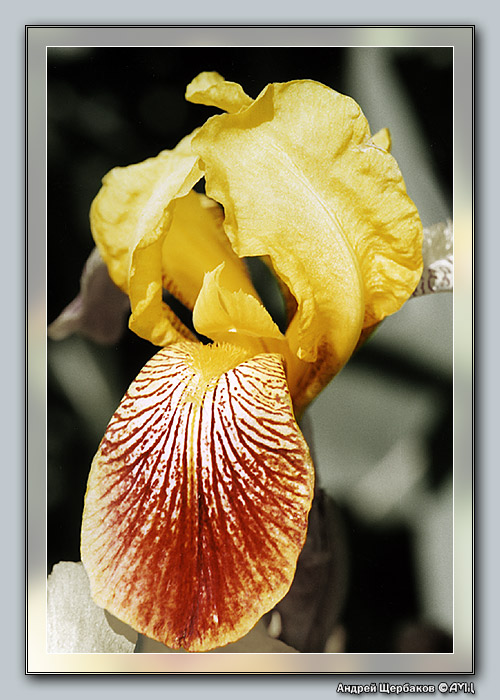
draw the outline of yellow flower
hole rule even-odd
[[[389,153],[390,141],[387,129],[373,136],[357,103],[321,84],[305,80],[267,86],[255,100],[215,73],[202,73],[187,88],[186,99],[225,110],[179,143],[177,147],[137,165],[113,169],[91,207],[91,231],[114,282],[129,296],[131,307],[130,329],[163,349],[143,368],[113,416],[93,463],[88,485],[82,531],[82,555],[96,602],[143,633],[176,648],[204,651],[238,639],[284,596],[290,585],[306,532],[315,476],[309,452],[295,419],[348,360],[360,340],[386,316],[398,310],[416,288],[422,269],[422,229],[416,208],[408,196],[397,164]],[[252,284],[242,257],[264,256],[281,283],[289,310],[287,332],[282,333],[266,310]],[[215,342],[203,346],[162,300],[165,289],[192,311],[194,330]],[[204,176],[206,195],[192,189]]]

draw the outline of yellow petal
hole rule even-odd
[[[334,128],[325,118],[322,133],[318,133],[315,124],[315,104],[309,105],[300,84],[293,84],[269,87],[250,108],[237,115],[221,115],[208,120],[193,142],[193,148],[199,152],[206,166],[207,190],[212,197],[223,204],[225,211],[225,227],[238,255],[269,255],[273,267],[297,300],[298,309],[287,334],[294,351],[303,360],[315,362],[319,353],[330,356],[337,372],[349,357],[359,337],[364,311],[362,283],[356,258],[343,232],[334,207],[328,200],[328,177],[337,147],[328,155],[328,164],[324,163],[328,144],[324,142]],[[307,83],[308,92],[316,92],[316,84]],[[308,104],[305,112],[303,100]]]
[[[294,400],[294,409],[298,420],[306,404],[319,392],[324,371],[324,366],[320,359],[320,364],[308,363],[299,359],[290,347],[289,339],[283,335],[259,299],[243,291],[233,289],[225,276],[225,267],[222,263],[218,268],[206,274],[203,285],[193,311],[193,322],[197,331],[220,343],[230,343],[246,350],[252,355],[267,352],[281,356],[286,372],[288,385]]]
[[[190,335],[162,300],[162,250],[164,238],[171,223],[176,199],[186,195],[202,175],[197,156],[191,150],[192,134],[181,141],[173,151],[164,151],[154,158],[123,168],[115,168],[104,177],[103,186],[92,204],[90,216],[93,236],[113,280],[130,298],[132,314],[129,326],[139,335],[158,345]]]
[[[206,273],[224,262],[224,279],[231,289],[242,289],[249,294],[256,294],[244,263],[234,252],[223,229],[223,214],[220,206],[205,196],[193,191],[186,196],[177,200],[171,225],[164,240],[162,254],[163,286],[188,308],[192,310],[201,288]]]
[[[82,528],[82,560],[89,576],[93,601],[140,632],[170,647],[202,652],[234,641],[248,632],[288,591],[294,575],[297,559],[304,542],[313,492],[314,472],[309,450],[295,422],[282,364],[277,356],[267,354],[248,359],[236,349],[180,342],[163,349],[148,362],[130,388],[111,421],[93,463],[86,496]]]
[[[252,103],[252,99],[245,93],[240,85],[233,82],[225,81],[223,77],[215,72],[201,72],[187,87],[185,96],[188,101],[198,104],[217,107],[229,113],[237,112],[241,109],[248,106]]]
[[[199,153],[206,167],[207,193],[224,206],[226,230],[238,255],[269,255],[275,270],[296,298],[298,307],[287,333],[291,347],[301,361],[321,363],[322,368],[315,392],[347,361],[357,343],[363,327],[372,325],[399,308],[417,284],[421,268],[421,225],[416,208],[407,195],[401,174],[394,159],[376,143],[371,143],[368,124],[359,107],[353,100],[311,80],[269,85],[250,107],[237,114],[215,116],[208,120],[193,140],[193,149]],[[377,136],[377,141],[388,146],[388,137]]]
[[[198,332],[220,343],[230,343],[246,350],[252,355],[267,352],[281,356],[285,367],[288,384],[293,397],[296,414],[299,418],[305,403],[301,400],[316,383],[317,367],[298,359],[291,349],[288,338],[283,335],[255,293],[250,294],[231,285],[231,281],[226,274],[225,264],[221,264],[214,270],[206,274],[203,285],[193,311],[193,323]]]
[[[193,311],[193,323],[198,332],[218,342],[226,342],[237,343],[241,336],[257,339],[264,339],[274,338],[284,342],[284,337],[259,299],[240,288],[235,288],[231,284],[231,280],[226,277],[226,265],[222,262],[217,268],[205,275],[204,282]],[[265,350],[265,344],[260,344],[260,351]]]
[[[175,197],[185,195],[202,175],[198,162],[198,158],[190,149],[192,134],[181,141],[173,151],[162,151],[158,156],[130,166],[115,168],[105,175],[99,192],[92,204],[90,212],[90,221],[93,235],[102,257],[108,266],[112,279],[124,292],[128,293],[129,276],[132,254],[136,246],[152,237],[162,226],[169,213],[167,209]]]

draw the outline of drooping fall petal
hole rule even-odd
[[[358,105],[351,99],[313,81],[295,81],[289,83],[269,85],[250,106],[234,114],[223,114],[210,118],[193,139],[192,147],[200,155],[206,169],[207,193],[224,206],[226,231],[238,255],[269,255],[274,269],[296,298],[298,307],[286,335],[298,359],[316,364],[314,382],[298,403],[308,402],[348,359],[357,343],[363,327],[370,327],[400,307],[413,291],[420,277],[422,228],[417,211],[407,194],[399,168],[386,149],[391,145],[388,132],[381,132],[371,138],[368,124]]]
[[[313,489],[313,468],[306,443],[296,425],[281,360],[272,354],[251,357],[229,346],[206,346],[182,342],[163,349],[140,372],[111,421],[93,463],[86,498],[82,530],[82,560],[89,575],[94,601],[139,631],[171,647],[201,652],[234,641],[251,629],[259,618],[284,596],[292,582],[298,555],[304,542]]]

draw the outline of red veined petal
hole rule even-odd
[[[281,359],[278,355],[264,354],[248,359],[232,346],[204,346],[187,342],[165,347],[152,358],[134,381],[112,419],[93,462],[87,491],[82,530],[82,560],[89,575],[94,601],[142,633],[172,647],[202,652],[234,641],[250,630],[265,612],[269,610],[287,593],[294,575],[297,557],[304,543],[313,490],[313,467],[306,443],[295,421]]]

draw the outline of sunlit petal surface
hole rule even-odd
[[[389,154],[390,136],[386,129],[372,136],[366,119],[355,101],[319,83],[305,80],[267,86],[253,103],[236,113],[212,116],[193,138],[192,146],[204,163],[207,194],[225,207],[225,229],[239,256],[268,255],[274,269],[296,299],[298,309],[285,334],[296,357],[313,365],[303,386],[291,391],[298,406],[307,404],[350,357],[359,340],[362,329],[371,327],[401,307],[415,288],[422,272],[422,227],[416,208],[408,195],[395,159]]]
[[[297,83],[270,87],[248,108],[236,114],[219,115],[208,120],[193,141],[193,147],[201,157],[206,167],[207,193],[224,206],[226,230],[238,255],[268,255],[277,273],[290,289],[297,301],[297,313],[288,331],[293,349],[301,359],[314,363],[324,342],[328,342],[331,357],[339,369],[352,351],[360,332],[364,313],[363,288],[358,262],[341,226],[334,206],[327,200],[328,180],[338,147],[330,148],[326,132],[332,141],[336,132],[334,119],[318,120],[324,114]],[[329,152],[329,163],[323,163],[325,152]],[[321,153],[315,144],[318,139],[322,141]]]
[[[286,594],[293,578],[297,558],[304,541],[313,488],[313,467],[306,444],[295,422],[281,359],[269,354],[246,359],[242,351],[226,346],[206,346],[180,342],[157,353],[138,375],[111,421],[93,463],[87,492],[82,531],[82,560],[89,575],[94,601],[139,631],[171,647],[201,652],[236,640],[253,627],[259,618]]]

